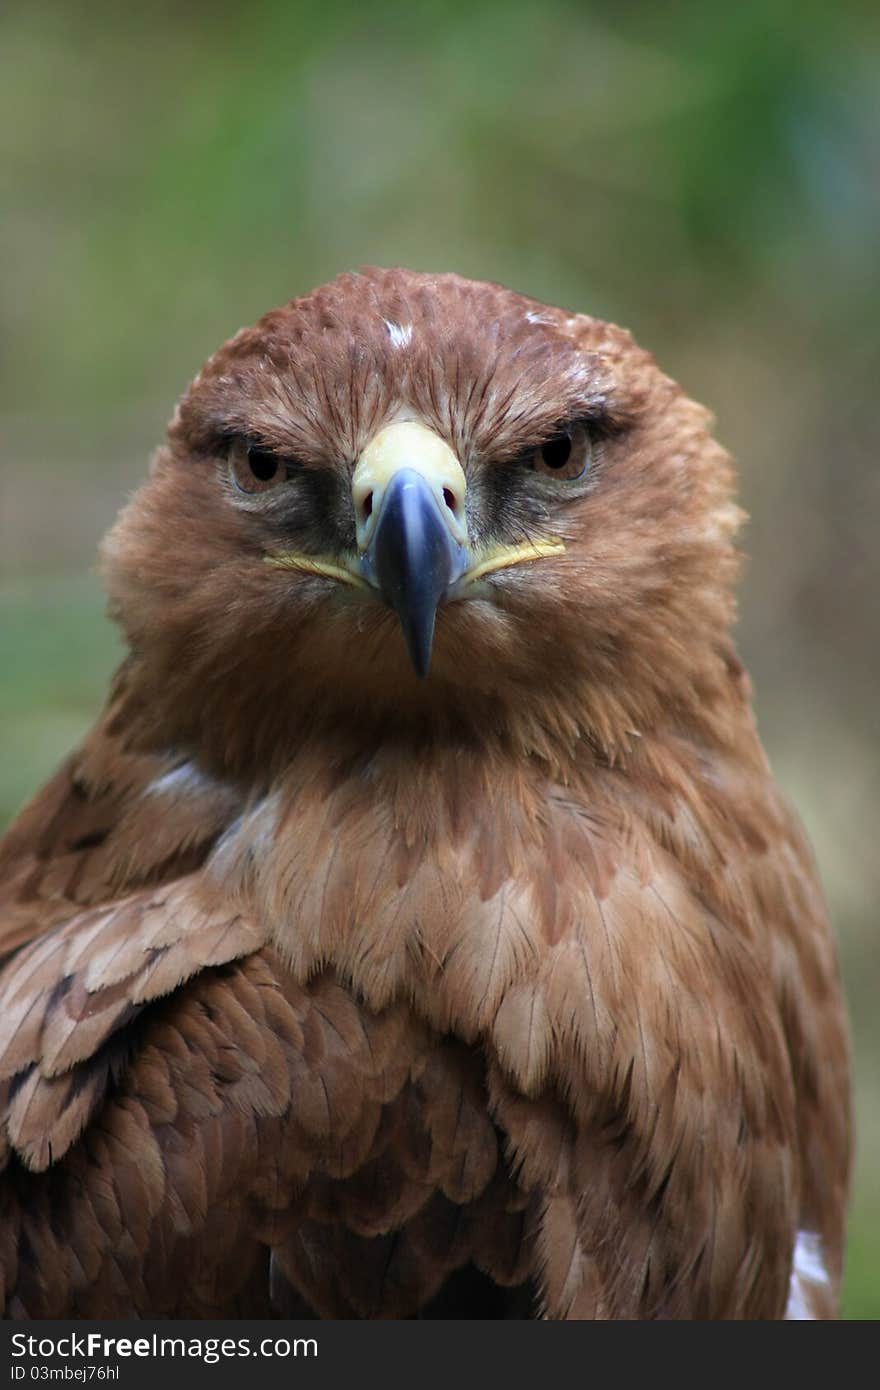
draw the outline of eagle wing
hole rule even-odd
[[[325,1317],[410,1315],[424,1309],[450,1274],[474,1261],[496,1285],[517,1286],[527,1278],[527,1197],[508,1177],[489,1109],[481,1058],[463,1044],[433,1034],[404,1004],[369,1011],[328,970],[299,985],[267,944],[264,927],[199,866],[240,810],[233,792],[172,757],[134,750],[112,704],[83,747],[24,810],[2,844],[0,933],[6,958],[0,973],[0,1304],[10,1317],[263,1315],[307,1309]]]
[[[547,880],[555,885],[552,911],[558,938],[532,960],[495,1015],[490,1085],[496,1117],[507,1134],[520,1182],[543,1195],[536,1252],[545,1306],[556,1318],[834,1317],[840,1283],[850,1143],[847,1092],[848,1043],[834,948],[808,848],[795,819],[767,778],[733,759],[714,759],[708,777],[699,758],[669,741],[652,748],[645,739],[641,773],[606,773],[606,803],[597,786],[591,805],[574,808],[575,842],[555,866],[552,837]]]
[[[3,1300],[9,1316],[252,1315],[308,1310],[324,1317],[410,1316],[426,1310],[453,1274],[470,1267],[552,1317],[781,1315],[800,1248],[809,1256],[803,1300],[811,1310],[831,1312],[839,1268],[847,1135],[830,1122],[847,1052],[835,991],[834,954],[802,841],[773,795],[729,768],[715,769],[727,830],[719,832],[704,779],[680,771],[647,781],[644,805],[609,772],[588,809],[560,791],[545,805],[545,831],[525,949],[502,950],[503,915],[484,969],[474,974],[463,941],[434,982],[440,1016],[399,996],[369,1008],[344,974],[318,964],[295,975],[277,953],[255,904],[197,863],[239,819],[234,793],[199,781],[190,765],[131,751],[111,715],[13,828],[4,847],[9,957],[0,974],[0,1121],[6,1169],[0,1186]],[[510,857],[487,843],[477,858],[484,876]],[[440,1018],[463,1019],[456,1038]],[[509,867],[511,898],[524,887]],[[374,885],[375,872],[345,881]]]
[[[2,1185],[1,1256],[6,1316],[266,1316],[288,1307],[291,1294],[323,1318],[413,1315],[428,1304],[449,1274],[475,1259],[497,1285],[518,1285],[526,1278],[528,1197],[508,1181],[486,1100],[478,1058],[453,1040],[437,1040],[401,1003],[379,1012],[364,1009],[329,971],[300,987],[267,948],[253,950],[256,930],[229,910],[195,916],[196,884],[183,880],[170,892],[137,894],[118,908],[73,921],[20,956],[21,967],[1,983],[14,1008],[20,999],[19,1026],[5,1025],[3,1119],[9,1165]]]
[[[239,812],[239,798],[229,786],[198,772],[189,761],[168,751],[151,751],[138,736],[144,724],[126,705],[128,664],[120,668],[104,713],[79,750],[72,754],[20,813],[0,843],[0,955],[5,956],[88,907],[105,906],[144,886],[160,886],[198,868],[215,842]]]

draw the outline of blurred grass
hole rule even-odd
[[[5,823],[57,765],[75,747],[93,721],[106,692],[107,680],[123,650],[108,622],[103,617],[103,597],[96,579],[76,577],[4,584],[0,590],[0,670],[7,674],[0,687],[0,824]]]
[[[740,643],[756,684],[762,733],[779,778],[797,803],[814,842],[841,944],[855,1039],[859,1150],[845,1305],[850,1317],[880,1316],[880,947],[876,923],[880,867],[875,848],[880,760],[877,716],[880,470],[876,467],[880,211],[879,8],[873,4],[700,3],[420,0],[364,6],[352,0],[259,0],[248,6],[150,0],[140,6],[13,0],[0,18],[0,250],[5,268],[0,309],[0,822],[37,786],[92,721],[118,653],[91,567],[98,538],[143,471],[177,395],[205,356],[244,321],[347,268],[370,262],[462,271],[623,322],[719,417],[719,436],[738,455],[750,523]]]

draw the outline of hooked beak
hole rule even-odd
[[[475,549],[470,546],[465,512],[466,478],[450,447],[428,427],[416,421],[399,420],[382,428],[368,444],[356,466],[351,484],[356,523],[357,553],[325,557],[276,550],[265,557],[272,566],[297,570],[375,592],[397,613],[412,665],[420,678],[429,675],[437,607],[447,598],[492,594],[477,582],[495,570],[563,552],[566,546],[558,537],[539,537],[510,544],[491,544]]]
[[[425,677],[429,670],[437,606],[464,570],[463,548],[456,543],[437,505],[433,492],[418,472],[404,467],[389,482],[373,535],[361,562],[365,574],[371,573],[385,602],[396,611],[413,666],[420,677]]]
[[[373,439],[358,462],[352,481],[361,575],[378,590],[384,601],[397,613],[413,667],[421,678],[429,672],[437,607],[467,569],[470,560],[465,513],[466,483],[463,470],[451,450],[436,434],[416,422],[398,422],[384,428]]]

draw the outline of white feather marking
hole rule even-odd
[[[206,867],[209,871],[228,878],[238,874],[247,873],[248,862],[258,861],[268,851],[276,835],[280,805],[279,796],[277,792],[261,799],[247,812],[232,823],[217,842]]]
[[[410,343],[412,336],[412,325],[408,324],[400,325],[392,321],[386,319],[384,322],[387,329],[392,346],[398,349],[404,348]]]
[[[211,777],[199,770],[193,762],[186,761],[150,782],[144,790],[143,796],[155,796],[190,797],[203,795],[214,790],[217,785]]]
[[[805,1300],[803,1287],[797,1275],[793,1273],[790,1288],[788,1301],[786,1309],[785,1320],[812,1320],[810,1312]]]
[[[815,1233],[800,1231],[797,1238],[794,1255],[794,1269],[801,1276],[817,1283],[829,1284],[829,1277],[824,1264],[820,1237]]]
[[[800,1230],[796,1240],[788,1302],[785,1315],[787,1320],[812,1320],[813,1316],[808,1299],[808,1284],[827,1286],[830,1282],[827,1270],[824,1264],[820,1237],[815,1233]]]

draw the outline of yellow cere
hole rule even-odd
[[[466,571],[460,582],[465,585],[473,582],[496,570],[536,559],[563,554],[566,548],[564,543],[559,537],[546,537],[509,546],[490,549],[485,556]]]
[[[366,590],[371,588],[362,577],[346,567],[332,561],[293,552],[277,552],[264,556],[265,563],[281,568],[297,570],[309,574],[318,575],[351,585]]]
[[[461,577],[458,585],[465,586],[477,581],[493,571],[542,558],[564,554],[566,547],[559,537],[547,537],[518,543],[514,545],[489,548]],[[265,563],[279,568],[290,569],[335,580],[366,591],[372,591],[371,586],[351,568],[331,560],[290,551],[270,553],[264,557]]]

